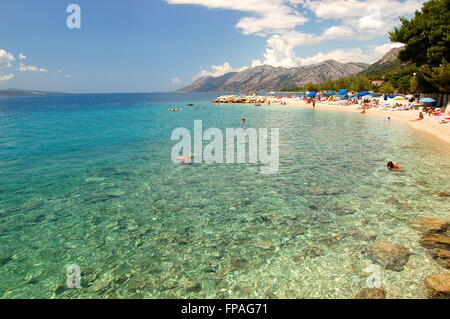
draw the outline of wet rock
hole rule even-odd
[[[369,256],[373,261],[378,263],[387,269],[395,271],[401,271],[406,263],[409,261],[409,257],[412,253],[406,248],[397,244],[390,243],[386,242],[379,242],[367,246],[366,251]]]
[[[440,192],[438,195],[441,197],[450,197],[450,192]]]
[[[331,246],[342,240],[343,240],[344,236],[343,234],[340,234],[327,238],[321,240],[325,245],[330,246]]]
[[[432,298],[446,298],[444,299],[450,298],[450,273],[446,273],[448,274],[433,274],[426,277],[425,282],[425,283],[429,290],[430,296]]]
[[[430,249],[439,248],[443,249],[450,250],[450,237],[445,235],[439,234],[425,234],[421,236],[420,240],[420,244],[425,247]]]
[[[340,216],[350,215],[355,213],[355,210],[347,208],[336,208],[338,209],[334,209],[333,212],[335,215]]]
[[[324,255],[324,251],[318,247],[316,246],[311,246],[305,250],[305,254],[310,257],[313,258],[318,257]]]
[[[450,269],[450,250],[438,249],[433,249],[435,250],[431,250],[430,253],[431,257],[435,259],[439,264],[445,268]]]
[[[376,288],[363,288],[355,297],[355,299],[386,299],[386,293],[384,289]]]
[[[414,219],[410,223],[411,227],[412,227],[423,232],[429,233],[442,232],[446,231],[450,226],[450,225],[449,221],[443,218],[422,217]]]
[[[423,180],[417,180],[415,183],[418,185],[426,185],[429,183],[427,181]]]

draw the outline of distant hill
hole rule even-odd
[[[381,75],[387,72],[394,71],[400,68],[402,64],[398,57],[399,52],[404,48],[400,47],[398,48],[394,48],[389,51],[379,60],[370,66],[366,69],[359,73],[359,75],[372,76],[370,77]]]
[[[0,90],[0,95],[48,95],[65,94],[67,93],[58,92],[46,91],[28,90],[9,88],[11,89],[6,89]]]
[[[321,63],[293,68],[286,68],[264,65],[245,69],[244,71],[228,73],[219,77],[215,77],[209,76],[200,78],[190,85],[177,91],[180,92],[202,92],[215,91],[219,92],[256,90],[261,91],[274,91],[283,89],[287,87],[298,87],[310,82],[321,82],[332,79],[354,75],[366,69],[370,65],[363,63],[343,63],[333,60],[328,60]]]

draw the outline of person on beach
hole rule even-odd
[[[424,117],[423,112],[420,112],[419,114],[419,118],[417,119],[409,120],[412,121],[419,121],[424,119]]]
[[[313,108],[315,108],[316,103],[316,99],[314,98],[313,97],[312,102]]]
[[[391,161],[389,161],[386,166],[387,166],[388,170],[396,170],[403,171],[403,168],[398,164],[399,163],[395,164]]]

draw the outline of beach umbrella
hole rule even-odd
[[[434,103],[435,101],[434,99],[427,97],[420,99],[419,101],[423,103]]]
[[[374,97],[380,97],[383,95],[379,93],[375,93],[371,95]]]
[[[338,95],[344,95],[348,93],[348,90],[346,89],[341,89],[340,91],[339,89]]]
[[[315,97],[317,94],[317,92],[310,92],[308,95],[308,97]]]
[[[399,94],[395,94],[388,97],[391,98],[392,98],[392,99],[398,96],[401,96]]]
[[[396,100],[405,100],[408,98],[401,96],[397,96],[393,99]]]
[[[328,93],[324,93],[329,96],[333,95],[337,95],[336,94],[335,92],[326,92]]]
[[[371,94],[371,93],[367,91],[362,91],[364,92],[360,92],[356,95],[359,97]]]

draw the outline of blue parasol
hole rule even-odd
[[[435,100],[429,97],[426,97],[419,100],[419,101],[423,103],[434,103],[435,101]]]

